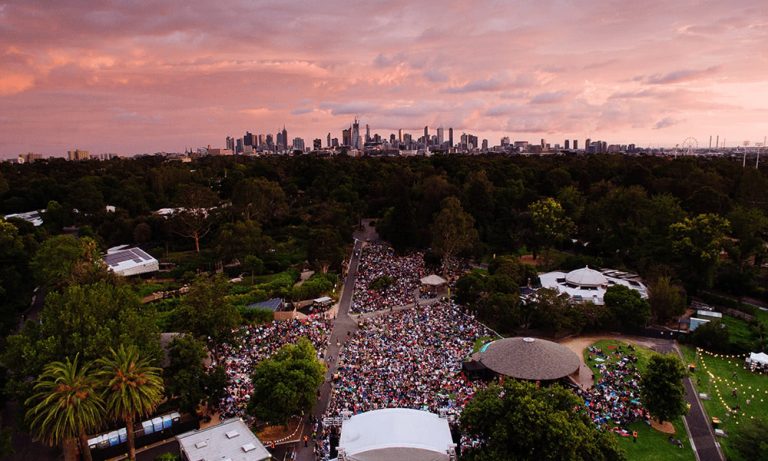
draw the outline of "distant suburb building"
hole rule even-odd
[[[103,256],[103,260],[111,271],[120,276],[130,276],[159,271],[159,261],[138,247],[129,248],[125,244],[124,246],[114,247],[109,249],[107,254]]]
[[[648,298],[647,288],[638,275],[621,271],[608,269],[595,270],[588,267],[584,267],[567,273],[558,271],[538,274],[542,288],[556,289],[558,292],[568,294],[574,302],[591,302],[597,305],[603,305],[605,292],[610,287],[616,285],[622,285],[639,292],[643,300]]]
[[[219,424],[210,427],[189,432],[176,436],[183,461],[218,460],[243,461],[263,461],[272,459],[270,453],[242,420],[238,418],[224,421]]]

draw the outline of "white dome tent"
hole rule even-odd
[[[648,295],[646,287],[638,275],[611,269],[596,270],[587,266],[567,273],[559,271],[538,274],[542,288],[556,289],[560,293],[568,294],[573,302],[590,302],[597,305],[604,305],[604,294],[610,286],[621,285],[639,292],[642,298],[647,299]]]
[[[361,413],[343,421],[337,461],[447,461],[456,459],[455,450],[450,431],[448,420],[431,412],[402,408],[389,408]]]

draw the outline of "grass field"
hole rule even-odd
[[[682,449],[670,444],[668,440],[669,435],[655,430],[642,421],[631,424],[629,430],[638,432],[638,441],[634,443],[631,437],[623,437],[616,435],[617,441],[627,454],[627,458],[632,461],[681,460],[691,461],[695,459],[682,418],[679,418],[672,422],[676,430],[675,438],[680,439],[683,443]],[[645,369],[651,357],[654,353],[651,349],[635,346],[635,354],[638,358],[638,368],[641,374]],[[601,349],[606,353],[619,348],[626,350],[628,344],[617,340],[601,340],[591,345]],[[595,363],[587,361],[589,354],[585,349],[584,354],[585,361],[595,375],[595,380],[599,379],[600,375]],[[613,360],[609,357],[608,362]]]
[[[694,363],[698,366],[694,379],[698,392],[707,394],[712,398],[702,401],[709,416],[719,418],[721,422],[720,427],[731,436],[739,431],[740,423],[749,418],[768,418],[768,376],[754,373],[744,368],[744,357],[715,356],[705,352],[697,355],[695,348],[685,346],[681,349],[688,363]],[[727,458],[734,461],[749,461],[742,458],[731,448],[729,438],[721,438],[719,440]],[[728,410],[739,404],[741,410],[737,416]],[[732,394],[733,388],[737,389],[736,398]],[[749,398],[750,404],[746,403]]]

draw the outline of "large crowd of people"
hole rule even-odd
[[[448,302],[439,302],[431,306],[416,307],[362,320],[359,328],[346,342],[340,354],[337,373],[332,377],[332,392],[326,416],[335,417],[348,410],[352,414],[383,408],[412,408],[445,414],[456,419],[481,384],[468,379],[462,372],[462,362],[472,351],[476,339],[493,334],[458,306]],[[328,451],[327,436],[324,447],[319,447],[319,452]]]
[[[354,290],[353,304],[350,310],[354,313],[364,313],[394,308],[414,303],[420,286],[420,280],[426,273],[423,253],[416,252],[403,256],[397,255],[392,247],[383,243],[369,243],[362,250]],[[371,287],[372,283],[381,277],[389,277],[393,282],[385,288],[376,289]]]
[[[253,390],[250,376],[256,364],[276,353],[283,345],[295,343],[302,337],[309,339],[318,351],[318,356],[322,359],[328,344],[332,326],[332,320],[320,318],[312,319],[275,321],[266,324],[245,326],[239,329],[235,343],[224,346],[224,365],[228,378],[228,384],[226,390],[226,396],[220,403],[221,418],[241,417],[246,418],[245,412]]]
[[[634,353],[634,349],[632,345],[616,347],[608,352],[593,346],[588,349],[588,361],[595,364],[599,371],[600,377],[591,389],[577,391],[584,398],[587,410],[593,421],[600,427],[622,430],[626,431],[626,427],[632,422],[649,419],[649,415],[642,405],[640,399],[640,376],[637,366],[637,357]]]

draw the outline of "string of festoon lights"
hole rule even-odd
[[[727,360],[729,365],[739,365],[739,363],[734,364],[733,359],[744,359],[750,354],[739,354],[733,355],[713,353],[700,348],[696,348],[697,356],[697,361],[700,361],[705,372],[710,378],[710,382],[713,383],[716,396],[725,409],[726,414],[734,417],[739,416],[749,416],[750,419],[754,419],[754,415],[746,415],[743,409],[739,406],[738,410],[733,409],[725,400],[720,389],[720,385],[724,385],[733,390],[750,397],[748,400],[754,400],[758,399],[762,403],[768,396],[768,389],[761,389],[732,380],[723,377],[719,377],[709,370],[706,362],[703,357],[708,356]],[[751,369],[743,364],[742,368],[746,370]],[[738,420],[734,419],[735,424],[739,424]]]

